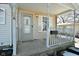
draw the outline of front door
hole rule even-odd
[[[20,20],[19,25],[19,30],[20,28],[19,32],[20,36],[19,37],[20,41],[26,41],[34,39],[33,38],[32,30],[33,32],[32,27],[32,15],[24,14],[22,13],[20,16],[19,22]]]

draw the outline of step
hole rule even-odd
[[[67,49],[67,51],[75,54],[79,55],[79,48],[71,47]]]
[[[78,56],[78,55],[71,52],[65,51],[64,50],[63,56]]]

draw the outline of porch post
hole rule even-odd
[[[48,19],[47,26],[47,31],[46,35],[47,33],[46,40],[46,44],[47,48],[51,47],[49,45],[49,37],[50,33],[49,35],[50,31],[49,25],[49,21]],[[47,6],[48,18],[49,20],[49,4],[48,2]]]
[[[17,46],[16,39],[16,4],[11,4],[12,8],[12,30],[13,34],[12,32],[13,36],[13,55],[16,55],[16,46],[17,48],[16,44]]]

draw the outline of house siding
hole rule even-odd
[[[11,9],[9,5],[10,4],[0,4],[0,8],[4,8],[6,11],[5,12],[6,16],[5,17],[5,24],[0,24],[0,42],[0,46],[5,45],[11,45]],[[2,42],[4,44],[1,45]]]

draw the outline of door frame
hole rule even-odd
[[[21,41],[22,37],[20,33],[21,33],[21,29],[20,31],[21,27],[20,20],[23,18],[21,18],[23,13],[29,16],[31,16],[32,20],[31,18],[31,24],[32,22],[31,26],[32,26],[31,30],[32,34],[32,39],[33,37],[33,13],[28,13],[27,11],[23,10],[19,10],[18,15],[19,15],[18,18],[18,42],[21,42],[22,40]]]

